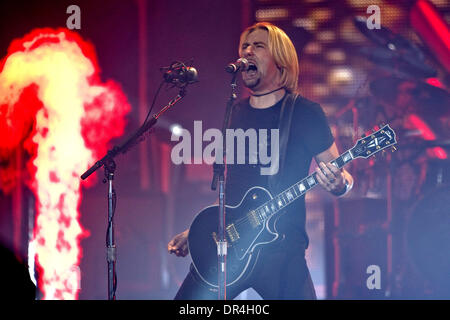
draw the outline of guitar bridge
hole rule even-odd
[[[249,213],[249,217],[250,223],[252,226],[254,228],[260,225],[261,223],[261,222],[254,209]]]

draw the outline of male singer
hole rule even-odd
[[[318,104],[296,95],[299,72],[297,53],[291,41],[284,31],[269,23],[261,22],[249,27],[240,35],[239,56],[247,59],[250,67],[242,73],[242,79],[251,96],[236,103],[232,110],[229,127],[235,129],[279,129],[281,133],[284,128],[279,128],[282,105],[292,103],[293,109],[289,119],[290,127],[285,154],[280,154],[281,165],[276,177],[277,184],[269,186],[269,175],[262,175],[260,169],[263,164],[249,164],[248,158],[253,156],[246,150],[246,164],[237,164],[237,160],[227,166],[225,198],[227,205],[235,205],[240,202],[246,191],[253,186],[261,186],[276,194],[307,176],[313,157],[318,164],[317,173],[318,183],[334,196],[342,196],[350,190],[353,184],[353,178],[347,171],[337,168],[329,162],[339,156],[339,154],[323,110]],[[244,290],[251,287],[265,299],[316,299],[315,292],[305,258],[305,251],[308,246],[308,238],[305,228],[306,213],[304,196],[286,207],[286,213],[280,216],[276,224],[277,231],[280,235],[280,240],[264,246],[261,250],[257,263],[251,274],[238,285],[227,287],[227,299],[232,299]],[[174,299],[217,299],[218,293],[201,280],[192,264],[190,270]],[[174,237],[168,244],[168,251],[184,258],[188,253],[188,229]],[[270,146],[270,135],[266,135],[269,141],[263,142]]]

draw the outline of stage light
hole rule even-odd
[[[449,3],[449,1],[447,0],[428,0],[432,3],[437,7],[439,8],[448,9]]]
[[[444,85],[442,83],[439,79],[440,78],[427,78],[426,81],[428,84],[444,89],[445,89]]]
[[[266,21],[282,19],[289,17],[289,13],[288,9],[284,8],[271,8],[269,9],[260,9],[256,11],[255,16],[258,21]]]
[[[338,86],[341,85],[349,84],[353,79],[353,73],[351,69],[347,67],[338,67],[334,68],[329,72],[328,79],[329,84]]]
[[[344,62],[346,60],[346,56],[345,52],[341,49],[329,49],[325,54],[325,58],[331,62],[340,63]]]
[[[310,55],[319,54],[322,50],[322,46],[320,43],[316,42],[309,42],[305,47],[303,52],[306,54],[312,54]]]
[[[403,24],[407,19],[406,11],[402,10],[400,7],[393,5],[383,5],[382,9],[381,19],[381,23],[382,25],[391,29],[394,30],[398,29],[398,26]]]
[[[309,18],[310,18],[316,22],[321,23],[325,22],[329,20],[330,20],[333,15],[333,11],[331,9],[325,8],[316,8],[312,10],[309,16]]]
[[[303,28],[309,31],[315,31],[317,27],[317,26],[314,20],[307,18],[297,18],[293,20],[292,24],[296,27]]]
[[[324,84],[319,83],[312,85],[312,91],[314,95],[320,97],[327,96],[330,92],[330,90],[328,86]]]
[[[173,135],[177,136],[181,136],[183,128],[178,124],[172,124],[170,127],[170,131],[171,131]]]
[[[322,31],[318,33],[317,34],[317,40],[321,41],[322,42],[332,42],[336,40],[336,35],[334,31],[328,30],[326,31]]]
[[[356,29],[351,18],[349,18],[344,20],[341,24],[339,28],[339,36],[344,40],[351,43],[361,43],[367,41],[367,40],[364,36],[360,31]]]
[[[365,9],[371,5],[376,5],[380,6],[384,5],[384,1],[380,0],[347,0],[347,2],[351,7],[359,9]]]

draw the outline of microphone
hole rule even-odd
[[[231,73],[235,73],[239,71],[243,72],[244,71],[248,70],[249,64],[248,60],[244,58],[241,58],[236,61],[236,62],[228,64],[226,68],[225,69],[226,72]]]
[[[198,74],[197,70],[192,67],[188,67],[182,63],[174,63],[170,67],[162,68],[167,70],[163,76],[165,82],[170,83],[177,85],[184,85],[191,84],[197,82]]]

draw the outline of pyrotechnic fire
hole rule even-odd
[[[6,56],[0,63],[0,157],[7,160],[15,148],[24,148],[31,155],[27,166],[30,178],[29,185],[36,197],[36,217],[33,244],[36,249],[36,261],[40,269],[38,283],[45,299],[78,299],[79,277],[77,271],[82,254],[79,240],[89,234],[79,223],[79,206],[81,199],[80,175],[101,156],[106,152],[109,139],[122,135],[125,124],[124,118],[130,107],[125,96],[118,85],[111,81],[101,83],[94,48],[75,33],[64,29],[37,29],[24,37],[13,41]],[[7,174],[3,173],[3,187],[8,188]]]

